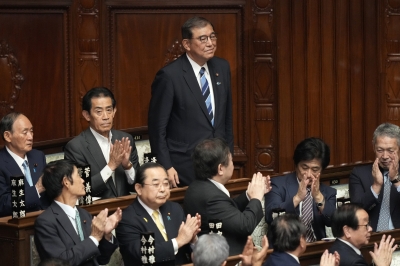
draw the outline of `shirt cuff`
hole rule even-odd
[[[174,250],[174,254],[175,256],[178,252],[178,246],[177,242],[175,238],[171,239],[173,246]]]
[[[371,190],[375,198],[378,199],[379,194],[376,194],[371,185]]]
[[[135,174],[136,172],[134,167],[132,166],[129,170],[125,170],[125,173],[127,178],[127,182],[131,185],[134,183],[135,179]]]
[[[246,196],[248,200],[249,201],[250,201],[250,197],[249,197],[246,189]]]
[[[94,243],[98,248],[99,242],[97,241],[98,240],[93,237],[93,236],[89,236],[89,237]]]
[[[113,172],[109,166],[107,165],[101,170],[100,174],[105,184],[107,182],[110,177],[111,177]]]

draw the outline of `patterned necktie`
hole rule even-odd
[[[163,236],[166,242],[167,240],[168,242],[168,238],[166,233],[165,228],[161,223],[159,219],[159,215],[158,211],[153,211],[153,214],[152,215],[157,226],[159,230]]]
[[[25,175],[25,177],[27,181],[31,188],[33,185],[32,179],[29,167],[27,160],[24,160],[23,164],[22,165],[24,169]]]
[[[310,188],[307,188],[307,193],[305,199],[303,200],[302,207],[302,215],[301,219],[306,227],[306,241],[309,242],[315,242],[316,240],[312,229],[313,213],[313,199],[311,195]]]
[[[76,208],[76,213],[75,220],[78,233],[79,238],[80,236],[81,241],[85,240],[84,239],[84,236],[81,224],[80,216],[78,211]]]
[[[377,228],[377,232],[382,231],[389,230],[390,210],[390,199],[391,183],[388,176],[388,173],[385,174],[386,178],[386,182],[384,184],[383,195],[379,216]]]
[[[199,73],[200,73],[200,78],[202,94],[206,104],[207,110],[211,119],[211,122],[214,127],[214,120],[212,106],[211,101],[211,97],[208,82],[205,75],[205,69],[206,68],[202,67]]]

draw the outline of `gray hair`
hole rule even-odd
[[[225,238],[226,237],[221,236],[217,234],[206,234],[201,236],[200,236],[193,249],[193,264],[196,266],[218,266],[222,265],[224,261],[228,258],[229,254],[229,246]]]
[[[399,145],[400,147],[400,128],[396,125],[389,123],[384,123],[380,125],[379,125],[374,132],[373,137],[372,144],[375,145],[378,137],[387,137],[396,139],[398,147]]]

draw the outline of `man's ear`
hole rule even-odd
[[[70,184],[70,182],[67,177],[64,176],[62,182],[62,184],[63,186],[68,188],[68,187]]]
[[[90,122],[90,115],[88,111],[84,110],[82,112],[83,117],[87,120],[86,121]]]
[[[189,40],[187,39],[183,39],[182,41],[182,45],[183,47],[186,51],[190,51]]]
[[[218,175],[223,175],[223,166],[224,165],[220,164],[218,166]]]
[[[11,141],[11,135],[12,135],[10,131],[5,131],[3,135],[4,138],[6,142],[10,143]]]
[[[349,228],[346,224],[344,227],[343,225],[343,232],[345,237],[349,239],[350,238],[351,238],[350,226]]]
[[[135,190],[140,197],[142,194],[142,188],[141,184],[137,183],[135,185]]]
[[[225,266],[227,262],[226,259],[222,264],[221,266]]]

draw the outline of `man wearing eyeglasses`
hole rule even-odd
[[[135,188],[137,192],[137,199],[128,207],[124,211],[122,215],[122,219],[116,229],[117,237],[120,243],[120,249],[125,265],[142,265],[141,254],[141,240],[140,235],[144,232],[150,232],[154,233],[155,243],[155,265],[179,265],[190,262],[189,261],[191,251],[188,243],[193,243],[197,240],[201,219],[199,215],[185,217],[182,207],[177,203],[168,200],[170,196],[170,191],[167,172],[160,164],[149,162],[141,166],[137,173],[135,184]]]
[[[182,25],[182,45],[186,52],[173,62],[163,68],[157,73],[152,85],[152,96],[148,116],[148,122],[149,138],[152,152],[156,154],[158,162],[167,169],[170,183],[172,187],[189,185],[195,178],[191,157],[192,152],[197,144],[205,139],[217,137],[223,138],[228,144],[233,155],[232,103],[231,94],[230,68],[229,63],[225,60],[214,56],[217,46],[217,35],[211,22],[201,17],[192,17]]]
[[[351,203],[340,206],[334,213],[332,217],[332,233],[337,238],[329,249],[330,253],[338,252],[340,256],[340,266],[344,266],[363,265],[367,266],[368,264],[362,255],[360,249],[364,246],[368,244],[371,235],[372,229],[371,225],[369,223],[369,215],[362,207],[356,204]],[[375,242],[374,250],[369,252],[376,266],[389,266],[392,259],[392,253],[397,247],[394,243],[395,239],[390,236],[383,235],[379,247]]]
[[[400,135],[400,128],[396,125],[388,123],[383,123],[377,127],[374,133],[372,141],[376,159],[373,164],[354,168],[349,178],[349,190],[351,202],[360,204],[368,213],[373,231],[383,231],[400,228],[400,194],[400,175],[399,171]]]

